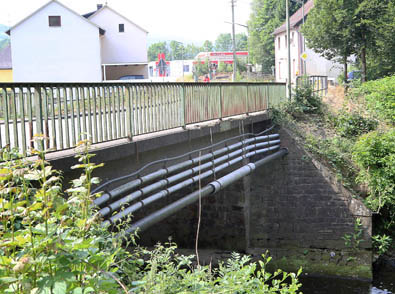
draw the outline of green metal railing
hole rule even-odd
[[[0,83],[0,145],[18,149],[25,154],[31,148],[51,151],[62,150],[74,147],[80,140],[90,139],[93,143],[97,143],[180,127],[189,124],[246,113],[265,110],[285,100],[285,83],[216,83],[204,84],[182,83],[120,83]],[[43,134],[46,139],[39,141],[33,140],[34,134]]]
[[[311,87],[313,92],[322,97],[323,96],[327,94],[328,90],[328,76],[298,76],[296,79],[296,86],[299,87],[305,86],[309,86]]]

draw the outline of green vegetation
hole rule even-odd
[[[362,97],[366,102],[366,108],[370,111],[372,115],[376,116],[385,121],[395,126],[395,75],[392,76],[373,81],[368,82],[364,84],[358,89],[354,90],[354,95]]]
[[[363,83],[368,78],[376,78],[395,73],[395,56],[393,52],[394,44],[394,40],[390,37],[393,33],[395,25],[395,6],[393,1],[389,0],[351,0],[347,1],[327,0],[314,0],[314,8],[310,11],[305,25],[302,30],[307,42],[308,47],[330,60],[336,60],[344,63],[344,77],[347,77],[347,58],[354,54],[358,57],[357,63],[362,73],[361,79]]]
[[[150,45],[148,49],[148,61],[156,61],[159,53],[165,53],[166,59],[169,60],[181,60],[194,59],[199,52],[224,51],[232,51],[233,46],[232,43],[232,38],[230,33],[227,34],[220,34],[217,38],[215,42],[215,46],[210,40],[206,40],[202,46],[197,46],[193,44],[189,44],[185,45],[177,41],[173,40],[168,43],[164,41],[155,43]],[[236,50],[241,51],[247,51],[248,45],[247,39],[247,35],[243,33],[238,33],[240,34],[236,34]]]
[[[354,195],[362,197],[366,206],[380,216],[374,225],[374,234],[373,239],[376,252],[381,255],[391,248],[395,230],[395,140],[394,111],[395,75],[379,80],[367,82],[352,90],[346,98],[343,107],[339,110],[331,109],[327,104],[320,104],[321,100],[306,89],[296,89],[294,100],[283,105],[281,109],[274,112],[276,121],[293,129],[301,138],[307,150],[333,170],[339,179]],[[355,243],[354,236],[345,236],[350,243]]]
[[[100,166],[91,162],[92,154],[88,153],[89,143],[85,140],[78,145],[78,164],[71,168],[83,170],[81,177],[72,181],[72,187],[62,194],[61,175],[45,161],[43,153],[35,151],[36,160],[22,158],[17,154],[6,149],[1,150],[0,177],[0,293],[40,293],[57,294],[70,293],[74,294],[97,293],[245,293],[296,293],[300,286],[298,282],[298,274],[284,272],[280,270],[271,273],[266,270],[270,257],[263,256],[263,260],[253,264],[249,257],[234,253],[231,258],[214,269],[209,266],[193,265],[194,256],[182,256],[175,253],[175,244],[158,245],[151,251],[137,246],[133,235],[127,240],[118,237],[101,226],[100,220],[92,206],[92,199],[98,195],[91,195],[91,186],[98,183],[99,179],[92,176],[92,172]]]
[[[285,21],[286,12],[285,7],[285,1],[281,0],[252,0],[252,13],[248,24],[249,28],[249,38],[252,63],[262,64],[262,71],[267,74],[271,75],[275,60],[274,56],[275,52],[274,47],[274,38],[273,31]],[[301,4],[290,1],[290,14],[292,15],[301,5]]]

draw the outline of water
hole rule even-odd
[[[395,271],[379,271],[374,273],[374,278],[373,282],[364,280],[346,279],[331,277],[323,277],[304,275],[299,279],[303,286],[301,290],[305,294],[370,294],[395,294]]]

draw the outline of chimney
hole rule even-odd
[[[97,4],[97,10],[101,9],[103,6],[103,4]]]

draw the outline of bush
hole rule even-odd
[[[285,105],[285,111],[295,117],[299,117],[304,114],[322,114],[322,106],[323,106],[321,98],[313,92],[312,88],[308,85],[304,85],[296,88],[294,93],[293,100]]]
[[[349,138],[353,137],[357,137],[365,133],[367,133],[376,129],[378,125],[378,123],[376,120],[365,118],[357,113],[349,113],[343,110],[337,117],[333,117],[334,125],[336,130],[340,136]]]
[[[379,212],[384,209],[383,214],[387,215],[388,219],[385,225],[387,230],[395,226],[395,129],[391,129],[386,132],[379,132],[377,131],[369,133],[360,137],[354,147],[352,155],[354,160],[360,168],[358,179],[359,181],[368,185],[369,191],[369,195],[366,201],[368,206],[373,210]]]
[[[366,82],[357,90],[358,94],[362,94],[366,100],[368,109],[374,113],[377,117],[385,120],[395,126],[395,74],[393,76],[373,81]]]

